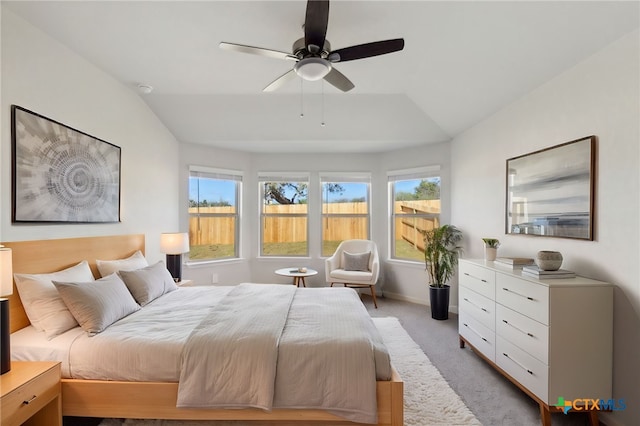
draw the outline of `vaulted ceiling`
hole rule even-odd
[[[288,1],[15,1],[2,1],[5,6],[134,90],[139,83],[153,86],[153,92],[140,95],[179,141],[257,152],[382,152],[400,148],[446,141],[488,117],[639,26],[639,3],[626,1],[502,1],[331,1],[327,37],[334,49],[368,42],[403,37],[406,47],[400,52],[334,65],[355,84],[355,88],[345,94],[327,83],[292,80],[276,92],[264,93],[262,89],[293,66],[293,62],[221,50],[217,45],[224,41],[290,52],[293,42],[303,36],[306,0]]]

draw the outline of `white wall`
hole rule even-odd
[[[135,233],[145,233],[147,253],[150,262],[165,258],[159,251],[159,236],[161,232],[169,232],[178,227],[178,158],[179,145],[173,136],[151,111],[132,88],[124,86],[67,48],[4,8],[2,12],[1,45],[2,51],[1,88],[0,185],[2,196],[0,202],[0,241],[11,241]],[[13,103],[121,147],[121,224],[11,224],[11,156],[10,107]]]
[[[607,424],[636,424],[640,416],[640,319],[640,238],[640,68],[640,34],[636,31],[554,79],[507,108],[456,138],[452,143],[452,222],[461,227],[466,234],[466,257],[482,258],[482,237],[496,237],[502,241],[498,255],[534,257],[538,249],[560,250],[564,258],[563,268],[574,270],[582,275],[610,282],[616,286],[614,308],[614,397],[625,399],[627,410],[601,415]],[[597,156],[595,222],[595,238],[593,242],[540,237],[504,235],[505,183],[505,159],[593,134],[597,136]],[[595,399],[599,395],[584,395]],[[599,336],[593,336],[595,345]]]

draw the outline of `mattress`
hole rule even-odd
[[[177,382],[180,376],[181,354],[188,337],[203,319],[233,287],[196,286],[179,288],[158,298],[138,311],[118,321],[99,334],[90,336],[78,327],[68,331],[50,340],[30,326],[13,333],[11,337],[12,360],[44,360],[61,361],[63,378],[108,380]],[[281,344],[299,344],[300,340],[311,339],[330,321],[335,331],[339,330],[339,311],[346,309],[360,309],[367,318],[368,314],[353,290],[348,288],[302,288],[295,299],[281,339]],[[373,323],[369,317],[370,327],[365,323],[367,330],[359,330],[373,333],[372,342],[372,355],[375,359],[376,379],[389,381],[391,374],[389,356]],[[321,339],[332,340],[326,334]],[[345,300],[345,306],[338,300]]]

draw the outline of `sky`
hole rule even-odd
[[[210,179],[200,179],[199,186],[201,197],[201,202],[204,198],[208,201],[226,201],[231,205],[235,205],[235,182],[231,181]],[[342,183],[345,192],[329,194],[328,198],[330,202],[339,199],[350,199],[366,197],[366,187],[361,183]],[[420,179],[414,180],[396,181],[396,192],[406,192],[413,193],[415,187],[419,184]],[[190,178],[189,193],[190,200],[196,200],[198,187],[196,184],[197,178]]]

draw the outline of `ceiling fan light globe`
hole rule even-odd
[[[296,63],[294,67],[295,72],[302,78],[309,81],[315,81],[324,78],[331,70],[331,64],[325,59],[314,57],[303,59]]]

